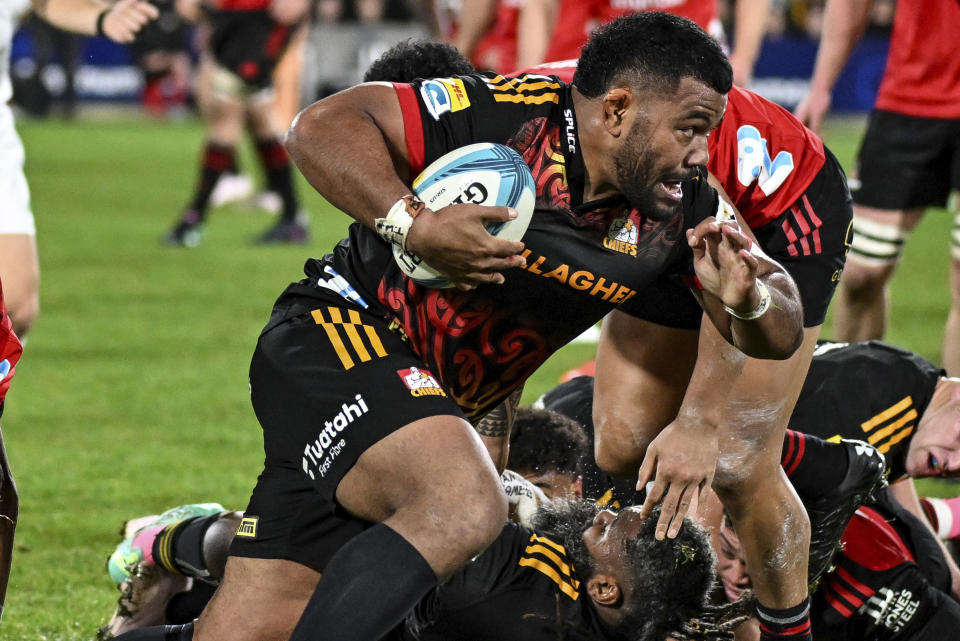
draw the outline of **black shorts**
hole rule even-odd
[[[231,548],[232,555],[259,558],[281,558],[296,561],[319,570],[341,545],[370,524],[347,515],[334,501],[338,484],[364,451],[381,439],[416,420],[436,415],[464,416],[455,402],[410,348],[402,333],[391,329],[384,318],[350,304],[332,292],[323,299],[310,299],[314,311],[270,323],[260,336],[250,367],[251,401],[263,431],[265,463]]]
[[[144,57],[154,52],[176,52],[189,53],[188,39],[189,35],[188,23],[175,11],[174,0],[149,0],[158,9],[159,17],[146,23],[130,45],[131,51],[138,63],[142,65]]]
[[[796,281],[804,310],[804,327],[814,327],[823,324],[827,309],[843,270],[851,238],[852,204],[843,169],[830,151],[825,148],[825,163],[801,197],[774,220],[752,231],[766,254],[785,268]],[[654,323],[680,329],[698,329],[702,318],[702,309],[685,284],[687,279],[671,278],[660,279],[644,292],[644,308],[637,316]]]
[[[874,110],[871,114],[858,157],[857,164],[858,181],[852,191],[855,204],[892,210],[945,206],[951,189],[960,189],[960,119],[937,119],[909,116],[882,110]]]
[[[265,11],[209,11],[209,17],[212,27],[210,38],[210,49],[216,62],[241,78],[249,90],[254,91],[265,89],[272,86],[272,74],[280,58],[292,38],[294,27],[279,24]]]

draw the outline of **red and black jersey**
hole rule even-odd
[[[708,141],[709,158],[708,169],[718,180],[749,226],[757,229],[776,219],[803,197],[805,192],[826,162],[823,141],[785,109],[753,92],[734,86],[729,93],[726,111],[719,125],[710,134]],[[578,60],[572,59],[542,64],[526,72],[555,75],[566,82],[572,82]],[[816,220],[805,223],[805,217],[798,217],[799,224],[818,224]]]
[[[504,285],[480,287],[470,292],[424,287],[406,277],[394,263],[391,247],[371,230],[358,224],[351,225],[349,238],[324,260],[307,263],[308,283],[316,283],[328,266],[346,280],[365,304],[381,311],[404,330],[413,350],[439,378],[468,417],[476,420],[522,384],[549,356],[615,308],[640,316],[665,303],[643,295],[646,287],[660,277],[687,276],[693,268],[684,230],[717,212],[718,196],[701,176],[684,184],[683,209],[670,219],[656,222],[628,206],[622,197],[582,203],[585,176],[570,88],[556,79],[533,76],[508,78],[491,73],[443,79],[430,79],[396,87],[403,113],[412,177],[446,152],[478,141],[510,145],[528,162],[537,186],[536,207],[524,238],[527,266],[505,272]]]
[[[15,367],[22,353],[22,346],[17,336],[13,331],[11,321],[5,310],[2,294],[2,288],[0,288],[0,410],[2,410],[2,404],[15,372]]]
[[[875,446],[885,455],[892,481],[906,476],[905,465],[910,438],[932,398],[938,378],[945,375],[944,371],[917,354],[879,341],[851,343],[822,342],[815,351],[811,364],[788,428],[834,441],[844,438],[864,440]]]
[[[212,28],[209,38],[209,48],[217,63],[240,77],[249,88],[255,90],[264,89],[272,85],[272,75],[280,58],[291,41],[296,25],[283,24],[275,20],[269,11],[272,0],[219,0],[215,9],[208,9],[207,14]]]
[[[483,553],[424,598],[393,638],[408,641],[553,641],[566,638],[605,639],[603,629],[564,547],[549,535],[539,534],[513,523],[508,523],[499,536]]]
[[[579,57],[581,49],[594,29],[607,23],[618,17],[644,11],[662,11],[689,18],[713,36],[719,36],[721,31],[718,18],[716,0],[562,0],[557,11],[557,15],[545,57],[546,61],[553,61]]]
[[[814,638],[827,641],[853,639],[870,639],[876,641],[938,641],[954,637],[960,623],[960,605],[949,597],[951,578],[942,551],[929,528],[899,505],[887,490],[875,506],[860,508],[852,518],[843,535],[844,548],[837,560],[837,569],[824,577],[811,602],[811,620]]]
[[[960,118],[960,51],[957,40],[960,29],[960,2],[948,0],[911,0],[896,3],[895,13],[887,63],[876,101],[875,108],[916,117],[956,119]]]

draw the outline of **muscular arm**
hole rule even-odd
[[[102,24],[104,33],[109,39],[122,43],[130,43],[145,24],[159,15],[157,8],[145,0],[121,0],[115,4],[99,0],[33,0],[34,11],[47,21],[59,28],[81,34],[96,35],[98,19],[102,12],[107,11]]]
[[[524,69],[538,65],[544,61],[554,23],[555,16],[556,0],[526,0],[520,10],[518,22],[518,36],[517,69]]]
[[[285,145],[293,160],[309,183],[333,205],[374,230],[376,218],[385,216],[395,202],[412,191],[400,176],[408,176],[409,170],[402,112],[395,90],[385,83],[370,83],[357,86],[315,103],[298,114],[287,134]],[[464,289],[487,283],[498,284],[504,282],[500,271],[523,264],[523,244],[495,238],[485,231],[484,222],[514,218],[517,213],[504,207],[486,207],[470,204],[447,206],[436,213],[427,208],[415,218],[406,240],[406,249],[419,255],[429,264]]]
[[[509,456],[509,441],[511,428],[522,393],[523,388],[521,387],[511,393],[509,397],[480,420],[475,429],[479,434],[499,473],[503,473],[506,467]]]
[[[823,18],[823,28],[809,93],[796,108],[795,115],[814,131],[818,131],[831,104],[831,92],[852,51],[865,30],[873,0],[827,0]]]

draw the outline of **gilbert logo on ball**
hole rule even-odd
[[[478,143],[456,149],[444,155],[429,165],[412,183],[413,192],[432,210],[437,211],[451,204],[472,203],[481,205],[514,207],[518,213],[517,218],[506,222],[490,222],[485,225],[491,235],[508,240],[520,240],[528,227],[535,206],[535,184],[529,168],[517,152],[503,145],[491,143]],[[402,271],[412,279],[423,285],[434,288],[450,287],[452,283],[428,265],[418,256],[395,245],[393,249],[395,260]]]

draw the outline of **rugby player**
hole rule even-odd
[[[308,279],[289,288],[262,336],[251,369],[252,399],[266,436],[267,466],[244,517],[257,522],[247,537],[235,537],[222,585],[196,624],[196,637],[284,638],[291,634],[296,641],[323,629],[324,639],[376,638],[390,630],[423,595],[496,538],[507,509],[496,473],[470,424],[512,393],[550,353],[618,305],[654,303],[634,294],[665,271],[690,272],[681,231],[689,227],[705,304],[723,336],[754,355],[788,357],[800,342],[800,309],[792,280],[775,264],[747,252],[748,239],[731,225],[712,221],[720,199],[698,176],[706,155],[706,134],[720,117],[731,72],[717,43],[687,21],[655,13],[620,20],[594,36],[590,46],[613,77],[580,69],[575,89],[559,83],[505,83],[492,76],[465,77],[452,84],[364,85],[321,101],[298,116],[287,145],[305,175],[331,203],[365,222],[351,227],[351,239],[326,260],[308,262]],[[404,180],[442,153],[475,140],[512,141],[540,179],[540,205],[523,244],[496,240],[483,233],[480,218],[505,219],[509,212],[456,204],[437,217],[411,200]],[[375,220],[390,211],[398,224],[418,214],[407,235],[392,235],[460,285],[457,289],[427,290],[404,278],[393,262],[389,244],[374,234]],[[605,250],[601,238],[618,219],[643,229],[638,258]],[[317,420],[344,426],[335,443],[329,433],[317,436]],[[636,65],[656,39],[669,55]],[[648,75],[659,66],[658,92],[646,92]],[[778,307],[768,307],[757,277]],[[187,639],[195,635],[190,625],[177,633]],[[720,251],[705,252],[704,237]],[[728,290],[709,272],[718,269]],[[291,522],[297,513],[310,521]]]
[[[0,412],[21,347],[17,334],[24,337],[39,312],[39,272],[35,236],[35,225],[29,201],[29,189],[23,172],[24,150],[14,126],[13,114],[8,104],[12,94],[9,72],[9,55],[14,32],[15,2],[0,2],[0,194],[4,195],[0,209],[0,278],[7,286],[6,303],[0,291]],[[147,22],[157,16],[156,8],[143,0],[122,0],[107,7],[93,0],[34,0],[32,6],[36,13],[55,26],[78,33],[107,37],[116,42],[129,43]],[[18,513],[18,496],[0,432],[0,616],[2,610],[12,560],[13,540]]]
[[[960,60],[955,39],[960,31],[960,3],[923,0],[897,3],[886,67],[858,156],[856,178],[851,184],[854,201],[854,236],[848,268],[840,283],[835,320],[836,339],[852,341],[883,338],[889,312],[889,282],[899,261],[905,241],[928,207],[946,207],[949,193],[960,188]],[[808,95],[796,110],[797,116],[816,130],[830,107],[832,89],[856,43],[867,26],[872,0],[830,0],[825,5],[822,36]],[[943,335],[942,364],[950,375],[960,375],[960,235],[951,235],[951,305]]]
[[[310,5],[307,0],[186,0],[177,6],[189,19],[199,20],[204,9],[210,26],[210,32],[201,56],[197,85],[197,96],[206,131],[200,170],[192,200],[163,241],[172,246],[195,247],[200,244],[212,194],[219,180],[227,173],[236,170],[236,148],[245,130],[250,133],[266,176],[267,190],[279,195],[282,203],[280,219],[255,240],[259,243],[278,243],[301,244],[308,241],[307,219],[301,211],[294,187],[291,163],[280,139],[283,126],[278,120],[274,104],[273,71]]]
[[[951,580],[946,558],[936,539],[922,522],[898,503],[887,489],[873,506],[860,508],[853,516],[843,535],[844,550],[838,555],[836,568],[824,576],[811,604],[811,617],[815,639],[827,641],[857,639],[869,639],[873,641],[938,641],[954,638],[960,621],[960,605],[950,596]],[[725,598],[736,601],[751,585],[749,568],[744,561],[738,538],[728,519],[714,531],[713,542],[718,558],[718,570]],[[749,641],[759,637],[759,631],[748,623],[737,630],[737,641]]]

